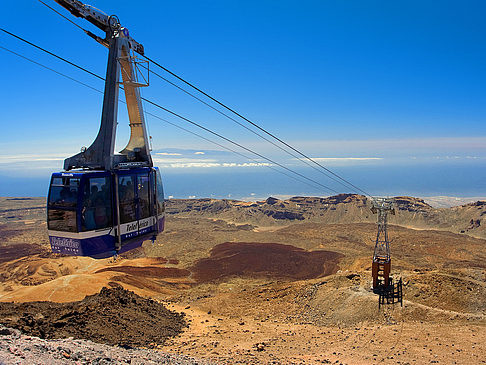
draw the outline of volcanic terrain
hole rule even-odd
[[[286,200],[271,198],[259,202],[201,199],[167,201],[167,227],[154,244],[147,242],[142,248],[126,253],[116,260],[61,256],[50,253],[45,222],[45,201],[34,198],[0,198],[0,302],[0,323],[30,335],[48,339],[72,337],[111,345],[128,346],[185,355],[216,363],[283,363],[327,363],[372,364],[377,362],[407,364],[438,363],[477,364],[486,361],[486,201],[456,207],[435,209],[418,198],[397,197],[396,215],[390,217],[389,233],[392,253],[392,276],[404,279],[404,307],[399,304],[378,306],[378,297],[371,290],[371,261],[376,233],[376,216],[371,213],[369,201],[364,196],[344,194],[328,198],[296,197]],[[108,336],[111,330],[124,335]]]

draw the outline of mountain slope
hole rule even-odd
[[[263,201],[251,202],[245,202],[234,200],[194,199],[167,200],[167,213],[190,217],[201,216],[222,219],[230,222],[255,224],[260,226],[285,225],[298,222],[341,223],[354,223],[375,222],[377,217],[370,212],[371,203],[369,199],[361,195],[349,194],[342,194],[325,198],[315,197],[294,197],[286,200],[282,200],[271,197]],[[486,238],[486,202],[482,201],[451,208],[434,208],[421,199],[410,197],[395,197],[396,207],[396,215],[389,215],[389,223],[397,225],[419,229],[435,229],[467,234],[472,236]]]

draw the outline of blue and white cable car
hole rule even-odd
[[[113,172],[92,170],[54,173],[51,178],[47,209],[49,238],[53,252],[74,255],[89,256],[97,258],[109,257],[116,253],[121,253],[140,246],[147,239],[154,240],[156,235],[164,230],[164,199],[162,183],[158,168],[136,168]]]
[[[48,232],[52,251],[56,253],[87,256],[98,258],[108,257],[138,247],[147,239],[155,240],[156,235],[164,230],[165,214],[164,197],[161,177],[158,168],[154,167],[151,158],[139,88],[149,84],[139,82],[135,57],[133,51],[143,55],[143,46],[130,37],[128,30],[120,25],[116,17],[107,15],[76,0],[55,0],[61,5],[77,16],[83,17],[104,31],[107,36],[103,39],[90,33],[86,33],[109,48],[108,60],[100,130],[95,140],[90,147],[64,161],[64,171],[52,174],[48,196],[47,211]],[[130,123],[131,135],[127,146],[117,154],[114,153],[117,119],[119,84],[123,84]],[[119,83],[120,73],[123,79]]]

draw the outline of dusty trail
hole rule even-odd
[[[467,313],[437,308],[418,303],[408,300],[403,300],[404,304],[407,304],[413,306],[419,307],[427,310],[428,311],[438,312],[451,315],[457,317],[472,318],[480,320],[486,319],[486,315],[482,314]]]

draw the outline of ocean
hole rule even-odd
[[[338,193],[355,193],[354,189],[339,184],[325,176],[309,168],[296,170],[337,192],[329,191],[323,188],[316,188],[264,167],[230,168],[200,169],[172,169],[162,170],[166,198],[201,198],[205,197],[256,200],[272,196],[282,197],[289,196],[328,196]],[[337,167],[332,170],[369,194],[375,196],[398,196],[405,195],[418,197],[439,196],[468,197],[486,196],[486,162],[482,163],[477,162],[473,164],[444,164],[385,166],[361,166]],[[6,173],[0,174],[0,196],[35,197],[46,196],[51,172],[46,170],[45,174],[36,173],[35,175]]]

